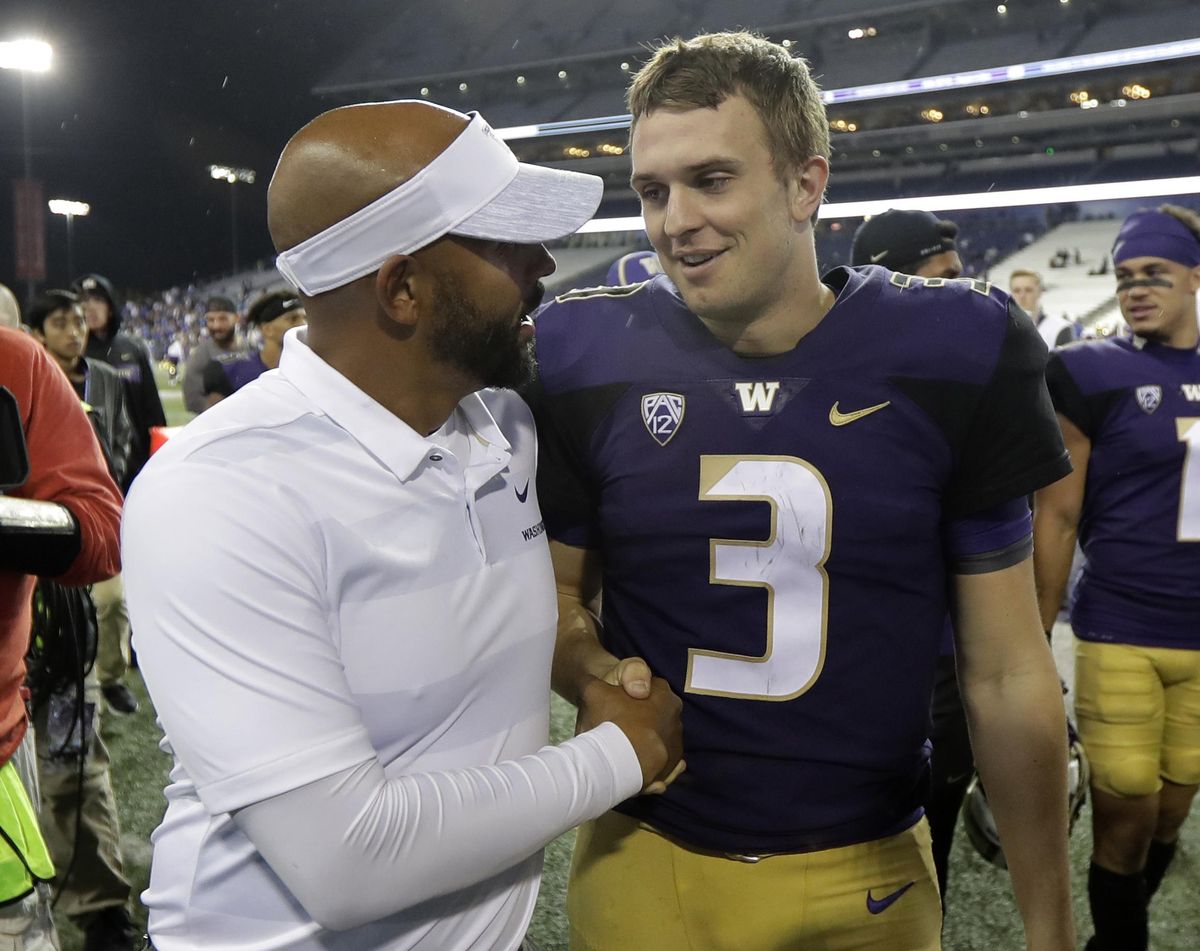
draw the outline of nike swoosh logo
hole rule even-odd
[[[902,897],[916,882],[910,882],[881,899],[877,900],[873,898],[869,889],[866,900],[867,909],[870,914],[875,915],[881,914]]]
[[[890,401],[888,401],[848,413],[839,412],[839,404],[836,400],[829,412],[829,422],[835,426],[843,426],[890,406]]]
[[[877,263],[885,257],[889,253],[887,249],[883,251],[869,256],[871,263]]]
[[[529,486],[529,482],[527,479],[524,489],[517,489],[514,485],[514,490],[517,498],[520,503],[525,503],[528,495]]]

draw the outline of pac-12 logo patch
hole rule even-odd
[[[681,425],[685,410],[685,399],[681,394],[662,392],[643,395],[641,402],[642,416],[648,432],[661,446],[665,446],[673,437]]]
[[[1160,406],[1162,399],[1162,391],[1161,386],[1157,385],[1137,386],[1136,393],[1136,397],[1138,404],[1142,410],[1148,414],[1152,413]]]

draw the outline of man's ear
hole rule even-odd
[[[802,165],[793,169],[788,180],[792,217],[796,222],[807,222],[811,220],[822,202],[829,177],[830,168],[828,160],[821,156],[812,156]]]
[[[391,320],[400,325],[410,327],[416,325],[418,312],[418,273],[421,267],[411,255],[394,255],[382,264],[375,277],[375,291],[379,305]]]

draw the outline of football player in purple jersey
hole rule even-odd
[[[1147,904],[1162,880],[1200,780],[1200,362],[1196,294],[1200,286],[1200,218],[1188,210],[1165,205],[1156,211],[1140,211],[1125,220],[1112,250],[1118,302],[1133,336],[1091,341],[1052,353],[1046,376],[1074,467],[1073,474],[1038,492],[1035,510],[1036,572],[1042,621],[1047,629],[1053,624],[1063,597],[1077,536],[1087,563],[1072,599],[1071,621],[1076,637],[1076,710],[1080,733],[1090,761],[1094,839],[1088,886],[1095,932],[1088,951],[1138,951],[1147,947]]]
[[[930,790],[924,807],[931,834],[931,845],[943,910],[947,907],[950,854],[961,808],[974,770],[968,727],[957,680],[951,624],[947,623],[937,664],[930,712],[931,726]],[[890,270],[925,278],[958,278],[965,270],[957,246],[958,225],[922,210],[892,209],[865,220],[854,233],[850,263],[854,266],[877,264]]]
[[[818,273],[812,233],[829,172],[828,120],[806,65],[778,45],[744,32],[670,41],[656,51],[630,87],[632,182],[665,274],[637,285],[567,293],[541,311],[536,329],[540,380],[530,395],[540,427],[539,495],[556,564],[561,607],[554,686],[575,702],[598,679],[644,694],[652,671],[683,697],[686,771],[663,795],[628,801],[579,831],[568,898],[572,948],[593,951],[774,948],[935,949],[940,946],[940,904],[922,806],[928,784],[928,715],[935,665],[948,610],[955,621],[960,679],[981,773],[991,795],[1030,949],[1074,948],[1066,853],[1065,729],[1058,677],[1038,623],[1027,494],[1070,470],[1044,382],[1045,349],[1026,315],[982,281],[916,278],[875,267]]]

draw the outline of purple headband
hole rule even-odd
[[[1152,257],[1168,260],[1190,267],[1200,266],[1200,241],[1192,231],[1174,216],[1158,211],[1148,210],[1134,213],[1124,222],[1113,245],[1112,256],[1114,265],[1133,258]]]

